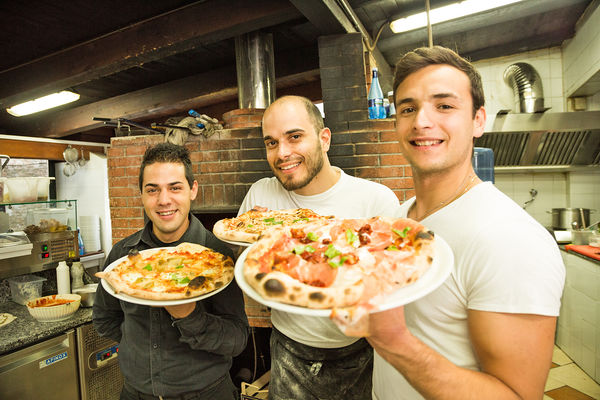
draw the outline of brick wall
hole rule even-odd
[[[211,137],[191,136],[185,146],[190,150],[195,176],[199,183],[199,194],[191,206],[194,211],[201,212],[236,211],[251,184],[262,177],[271,176],[271,172],[266,161],[260,128],[221,130]],[[333,133],[332,145],[328,153],[332,164],[341,168],[349,174],[382,183],[394,190],[401,202],[414,194],[410,168],[401,154],[394,136],[394,120],[365,121],[367,129]],[[162,135],[113,137],[108,154],[109,193],[113,243],[143,228],[143,212],[138,184],[139,167],[146,147],[163,141]]]
[[[378,120],[368,120],[367,105],[367,85],[368,69],[362,41],[359,34],[319,37],[321,84],[327,125],[333,132],[332,145],[328,153],[332,164],[341,168],[348,174],[379,182],[391,188],[396,194],[401,202],[414,195],[411,169],[403,156],[395,139],[395,123],[394,119]],[[191,152],[195,176],[199,183],[199,193],[191,208],[197,212],[236,211],[251,184],[262,177],[272,175],[265,158],[265,152],[260,129],[255,120],[249,121],[250,127],[217,131],[212,137],[190,136],[186,145]],[[143,213],[138,185],[139,166],[144,152],[147,147],[163,140],[161,135],[112,138],[108,156],[109,193],[114,243],[143,227]],[[246,298],[246,312],[252,326],[270,327],[269,312],[266,307]]]

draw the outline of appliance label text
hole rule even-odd
[[[68,356],[67,351],[64,352],[56,355],[46,359],[39,362],[39,367],[40,369],[51,365],[59,361],[66,359]]]

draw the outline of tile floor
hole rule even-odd
[[[587,400],[600,399],[600,385],[590,377],[582,370],[563,352],[555,345],[553,357],[553,364],[546,383],[544,400]]]

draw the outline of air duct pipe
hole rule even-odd
[[[242,35],[237,36],[235,40],[236,62],[239,108],[242,109],[263,109],[268,107],[275,99],[275,78],[273,44],[273,38],[271,34],[256,31]]]
[[[514,100],[516,111],[520,113],[537,113],[547,111],[544,107],[544,102],[542,82],[538,72],[530,64],[524,63],[516,63],[507,67],[504,72],[504,80],[508,85],[512,87],[514,95]]]

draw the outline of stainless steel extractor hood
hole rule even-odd
[[[482,137],[475,140],[475,146],[491,148],[494,152],[495,171],[522,169],[552,169],[559,170],[596,167],[600,166],[600,111],[587,111],[552,113],[545,112],[542,82],[535,68],[526,63],[515,63],[506,68],[503,75],[504,81],[513,89],[515,109],[521,113],[514,113],[504,110],[496,115],[491,132],[485,133]]]
[[[501,172],[505,167],[513,170],[518,168],[531,169],[573,169],[579,167],[600,167],[600,111],[580,111],[582,112],[544,113],[500,113],[496,116],[491,130],[475,140],[475,146],[491,148],[494,152],[496,170]]]

